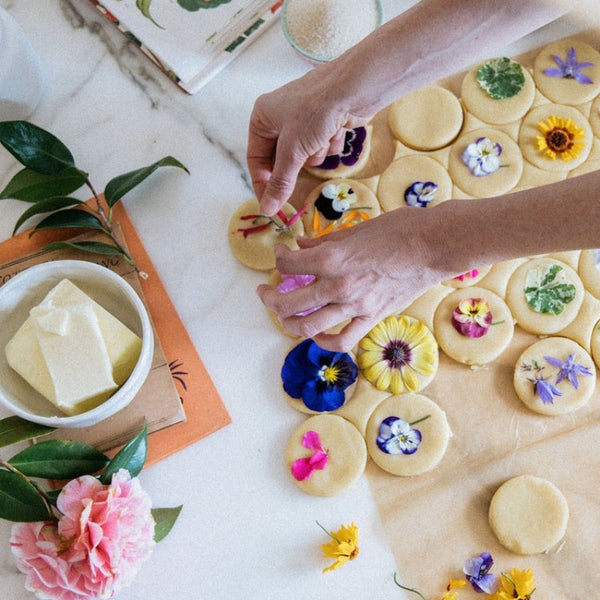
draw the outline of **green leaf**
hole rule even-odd
[[[0,125],[0,143],[18,160],[25,166],[39,173],[48,174],[55,174],[68,167],[74,167],[74,158],[66,146],[52,134],[41,128],[25,121],[2,121]]]
[[[113,474],[119,471],[119,469],[124,469],[128,470],[132,478],[137,476],[141,471],[146,460],[147,450],[147,427],[145,423],[142,431],[123,447],[110,462],[101,476],[100,481],[104,484],[110,484]]]
[[[155,521],[154,541],[158,543],[168,535],[177,519],[182,509],[182,505],[170,508],[157,508],[151,509],[151,512]]]
[[[46,198],[60,196],[65,196],[80,188],[86,182],[88,174],[74,167],[68,167],[55,174],[42,174],[27,168],[22,169],[14,176],[0,193],[0,199],[10,198],[30,202],[37,202]]]
[[[526,285],[524,291],[529,307],[536,312],[544,314],[548,314],[557,315],[562,313],[566,305],[572,301],[576,295],[576,289],[574,285],[566,282],[566,278],[562,278],[557,281],[557,277],[563,269],[560,265],[553,264],[544,271],[537,269],[531,271],[527,274]]]
[[[186,167],[176,159],[170,156],[167,156],[149,166],[138,169],[116,177],[108,182],[104,191],[104,196],[108,205],[112,207],[128,192],[142,182],[160,167],[171,166],[179,167],[189,173]]]
[[[514,96],[519,93],[525,84],[525,78],[522,66],[518,63],[506,57],[491,59],[481,66],[476,73],[476,78],[481,88],[493,99],[506,99]]]
[[[25,221],[34,216],[43,213],[56,211],[77,204],[84,204],[83,202],[74,198],[66,197],[53,197],[38,201],[33,204],[20,216],[15,225],[13,231],[13,236]]]
[[[33,485],[21,476],[10,471],[0,470],[0,518],[6,519],[10,521],[20,522],[43,521],[53,518],[40,494]]]
[[[196,11],[202,8],[208,9],[216,7],[222,4],[230,2],[230,0],[177,0],[178,4],[183,8],[189,11]]]
[[[153,18],[150,13],[150,5],[152,0],[136,0],[136,5],[140,12],[154,24],[164,30],[164,28],[156,22]]]
[[[36,225],[33,232],[46,229],[69,228],[85,228],[103,231],[105,230],[100,220],[94,215],[86,210],[76,209],[66,209],[51,214]]]
[[[69,242],[60,241],[58,242],[53,242],[44,246],[45,251],[46,250],[73,249],[103,255],[120,255],[129,260],[129,256],[116,247],[106,243],[93,241]]]
[[[55,428],[45,426],[33,423],[16,416],[12,416],[0,420],[0,447],[7,446],[19,442],[35,438],[55,431]]]
[[[86,443],[62,440],[49,440],[32,445],[11,458],[8,462],[16,469],[27,476],[49,479],[71,479],[84,475],[97,473],[108,464],[109,458],[94,447]]]

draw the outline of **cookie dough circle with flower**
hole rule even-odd
[[[532,105],[535,97],[535,85],[533,79],[527,70],[517,62],[507,58],[493,58],[471,69],[464,77],[461,89],[461,98],[467,110],[477,118],[489,124],[496,125],[517,121],[525,115]]]
[[[594,392],[596,384],[596,368],[592,358],[584,348],[572,340],[561,337],[548,337],[533,344],[522,353],[516,363],[513,380],[515,391],[522,402],[531,410],[540,414],[551,415],[565,414],[578,409],[586,404]]]
[[[369,419],[366,432],[366,439],[369,455],[378,466],[387,472],[399,476],[414,476],[429,471],[439,464],[447,449],[451,433],[445,414],[436,403],[424,395],[410,393],[391,396],[376,407]]]
[[[600,91],[600,53],[586,43],[572,39],[563,39],[554,42],[542,49],[534,61],[533,74],[537,86],[541,93],[553,102],[571,105],[580,105],[592,100]]]
[[[450,144],[458,135],[461,129],[464,117],[462,107],[457,97],[450,91],[440,86],[433,85],[421,88],[392,103],[388,110],[388,123],[393,136],[410,148],[422,151],[430,151],[442,148]]]
[[[506,193],[516,186],[520,179],[523,169],[523,161],[521,152],[517,143],[502,131],[492,128],[481,128],[462,135],[452,146],[449,157],[448,170],[456,186],[462,191],[474,197],[491,197]]]
[[[569,517],[569,508],[566,499],[558,487],[548,480],[532,475],[523,475],[513,478],[502,484],[493,495],[489,510],[489,523],[499,542],[510,551],[523,555],[531,555],[548,551],[561,541],[566,533]]]
[[[588,157],[592,146],[593,138],[591,126],[582,114],[575,107],[555,104],[544,104],[532,109],[523,119],[519,135],[519,145],[526,160],[535,166],[546,171],[565,172],[572,170],[581,165]]]
[[[285,451],[285,460],[292,478],[298,487],[308,494],[319,496],[333,496],[342,492],[355,482],[363,473],[366,465],[367,457],[366,445],[363,437],[353,424],[341,417],[334,415],[316,415],[307,419],[294,430],[287,443]]]
[[[304,204],[305,212],[302,216],[306,235],[310,237],[319,237],[337,230],[348,228],[362,221],[368,220],[379,215],[381,211],[377,198],[371,189],[361,182],[349,179],[337,178],[320,184],[309,193]]]
[[[504,300],[492,292],[479,287],[470,287],[456,290],[444,298],[436,310],[434,317],[434,328],[435,336],[442,351],[450,357],[459,362],[470,365],[485,365],[496,359],[507,347],[512,339],[514,331],[512,315]]]
[[[540,335],[549,335],[562,331],[577,315],[584,298],[584,287],[576,271],[565,263],[548,257],[542,257],[528,260],[517,268],[509,279],[506,294],[506,301],[518,325],[526,331]]]
[[[369,159],[371,146],[372,126],[368,126],[347,130],[343,149],[341,153],[327,156],[321,165],[312,167],[307,165],[303,167],[305,171],[314,176],[321,179],[348,178],[358,173],[366,166]]]
[[[233,254],[241,263],[253,269],[261,271],[269,271],[275,268],[275,259],[274,248],[276,244],[283,243],[291,249],[299,249],[296,239],[304,234],[304,230],[301,218],[296,218],[296,210],[290,204],[285,204],[282,209],[283,213],[288,220],[294,219],[293,223],[287,227],[282,221],[280,216],[269,218],[261,216],[257,199],[253,198],[242,204],[234,213],[229,221],[228,238],[229,244]]]
[[[358,365],[364,376],[380,391],[390,391],[393,395],[405,392],[416,392],[425,388],[433,379],[437,371],[439,362],[438,347],[434,336],[424,323],[405,315],[391,315],[376,325],[359,343]]]
[[[383,210],[388,212],[401,207],[430,207],[440,203],[452,197],[453,183],[447,170],[437,161],[427,156],[413,155],[393,160],[382,174],[379,180],[377,194]]]

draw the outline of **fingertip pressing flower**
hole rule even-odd
[[[288,353],[281,371],[281,375],[284,389],[292,398],[301,399],[308,408],[317,412],[334,411],[345,403],[345,391],[356,379],[359,370],[348,353],[330,351],[320,348],[312,339],[307,339],[296,346]]]
[[[346,131],[343,149],[340,154],[328,155],[322,163],[316,168],[331,170],[336,169],[339,165],[350,166],[356,164],[363,150],[365,139],[366,139],[367,131],[365,127],[358,127]]]
[[[342,525],[338,531],[330,532],[317,521],[317,523],[327,534],[332,539],[328,543],[320,545],[322,552],[325,557],[335,559],[335,562],[323,569],[323,573],[329,571],[335,570],[347,562],[353,560],[357,557],[359,552],[358,543],[358,528],[353,522],[349,525]]]
[[[429,181],[426,182],[416,181],[405,190],[404,197],[407,205],[413,207],[426,207],[435,200],[437,191],[439,186],[433,182]]]
[[[574,362],[574,355],[572,352],[564,362],[556,358],[549,356],[545,356],[544,359],[551,365],[559,369],[556,380],[556,386],[565,379],[568,379],[575,389],[578,389],[578,375],[589,376],[593,375],[589,368]]]
[[[488,597],[488,600],[530,600],[535,590],[534,575],[530,569],[523,571],[513,568],[509,574],[505,573],[501,573],[499,584],[498,588],[494,594]]]
[[[475,142],[468,144],[461,154],[461,158],[472,174],[477,177],[481,177],[489,175],[497,171],[500,167],[500,156],[502,152],[502,148],[500,144],[486,137],[480,137]]]
[[[494,593],[498,584],[497,576],[488,572],[493,564],[493,559],[490,553],[484,552],[478,556],[467,560],[463,568],[466,578],[471,584],[476,592],[490,594]]]
[[[305,433],[302,438],[302,444],[305,448],[315,450],[311,456],[298,459],[293,462],[291,468],[291,472],[294,478],[299,481],[303,481],[310,478],[315,470],[321,470],[325,469],[328,463],[328,457],[327,450],[322,446],[319,434],[312,430]]]
[[[279,293],[286,293],[308,285],[315,280],[315,276],[307,274],[281,274],[281,282],[275,287]],[[321,305],[296,313],[296,316],[305,316],[322,308],[322,305]]]
[[[582,69],[593,66],[594,63],[588,62],[578,62],[575,47],[570,47],[565,61],[557,55],[551,54],[558,67],[559,68],[547,68],[542,72],[549,76],[575,80],[582,84],[592,84],[593,80],[583,73]]]
[[[452,324],[458,333],[469,338],[478,338],[487,334],[493,318],[488,304],[486,300],[482,298],[468,298],[461,300],[452,315]]]
[[[536,136],[537,146],[540,151],[547,157],[553,160],[559,157],[566,162],[577,158],[585,146],[585,131],[582,127],[578,127],[570,118],[564,118],[552,115],[544,121],[538,122],[538,129],[544,135]]]

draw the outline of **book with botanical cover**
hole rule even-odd
[[[275,21],[283,0],[90,0],[92,4],[124,33],[141,51],[186,92],[194,94],[255,40]]]

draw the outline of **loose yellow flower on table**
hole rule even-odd
[[[523,571],[513,568],[509,574],[502,573],[500,579],[500,585],[496,592],[492,595],[487,595],[487,600],[531,600],[532,595],[535,590],[534,575],[530,569]]]
[[[353,522],[348,526],[344,525],[336,532],[328,532],[321,524],[316,522],[327,534],[331,539],[331,541],[321,546],[322,552],[325,557],[336,559],[334,563],[322,570],[322,572],[334,570],[346,563],[347,561],[352,560],[359,554],[358,543],[358,528]]]

